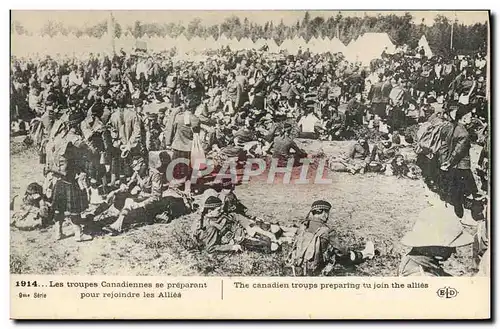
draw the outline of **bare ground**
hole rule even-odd
[[[75,243],[72,238],[54,242],[52,228],[29,232],[11,229],[11,249],[10,264],[12,273],[32,274],[111,275],[156,275],[265,276],[292,275],[283,265],[287,247],[279,254],[262,254],[254,252],[245,252],[235,255],[209,255],[194,249],[189,237],[190,226],[197,215],[191,214],[178,219],[169,224],[158,224],[136,227],[117,237],[97,236],[91,242]],[[334,223],[339,240],[345,246],[362,249],[366,238],[374,241],[379,256],[354,268],[337,267],[334,274],[356,276],[395,276],[402,254],[408,250],[399,242],[406,231],[410,230],[419,212],[428,206],[425,196],[427,192],[421,182],[373,174],[351,176],[346,173],[329,173],[328,177],[332,179],[332,184],[326,185],[267,184],[261,179],[252,180],[249,184],[238,186],[235,194],[256,214],[273,221],[290,224],[306,216],[312,202],[320,198],[330,201],[333,206],[330,220]],[[30,182],[42,180],[42,168],[34,151],[23,147],[18,139],[11,142],[11,193],[21,195]],[[447,264],[446,268],[456,275],[472,275],[468,269],[471,264],[471,247],[463,247]],[[320,146],[327,155],[347,149],[351,142],[323,142]],[[309,150],[319,150],[318,142],[309,142],[302,145]],[[68,233],[72,228],[66,227]]]

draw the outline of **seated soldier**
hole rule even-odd
[[[331,204],[326,201],[318,200],[313,203],[310,211],[301,225],[294,240],[290,257],[291,264],[294,275],[315,276],[322,274],[328,274],[332,271],[334,264],[350,265],[362,263],[365,259],[372,259],[375,254],[374,246],[372,242],[368,241],[364,250],[360,251],[347,250],[338,246],[333,237],[334,231],[332,227],[328,224]]]
[[[280,242],[277,238],[276,234],[283,233],[279,225],[273,224],[266,225],[263,220],[254,215],[250,214],[249,209],[244,205],[240,201],[234,193],[234,185],[231,179],[223,179],[221,192],[218,194],[218,198],[223,202],[223,211],[227,214],[236,214],[235,218],[243,227],[249,236],[255,238],[259,236],[265,239],[269,239],[271,243],[271,251],[275,251],[278,249]],[[264,230],[261,226],[267,226],[268,230]]]
[[[417,179],[418,177],[414,171],[410,170],[410,168],[407,163],[402,154],[397,154],[390,164],[386,171],[386,175],[391,175],[396,176],[399,178],[404,178],[404,177],[412,179]]]
[[[330,170],[340,172],[349,172],[354,175],[358,173],[364,174],[366,167],[370,160],[370,152],[368,143],[365,137],[360,137],[356,143],[351,147],[348,158],[329,158],[329,166]]]
[[[280,164],[282,163],[286,164],[290,156],[294,158],[294,164],[298,164],[300,159],[305,157],[308,155],[305,151],[298,147],[291,135],[292,127],[290,123],[286,122],[283,126],[281,134],[275,137],[274,140],[272,156],[273,158],[278,159]],[[292,153],[291,151],[295,151]]]
[[[106,204],[108,208],[104,211],[94,217],[94,221],[105,223],[104,226],[111,218],[111,223],[113,222],[119,217],[127,199],[131,196],[128,187],[126,183],[120,183],[120,180],[116,180],[115,185],[116,189],[110,192],[106,197]]]
[[[308,107],[304,116],[299,120],[298,125],[300,129],[299,136],[300,138],[317,139],[323,130],[322,123],[321,121],[314,112],[312,108]]]
[[[232,251],[237,252],[242,250],[241,245],[237,244],[232,236],[236,237],[235,232],[232,232],[231,218],[227,215],[223,213],[223,204],[221,200],[214,196],[209,196],[205,202],[203,208],[200,218],[196,223],[194,228],[193,237],[198,246],[210,253],[219,252],[228,252]]]
[[[452,216],[447,216],[439,218],[435,218],[425,215],[418,220],[411,231],[406,234],[401,241],[403,245],[413,248],[401,260],[398,272],[398,276],[452,276],[443,269],[442,263],[449,259],[452,254],[456,252],[456,247],[465,246],[473,243],[473,237],[465,231],[459,221]]]
[[[328,135],[328,140],[338,140],[342,138],[344,133],[346,129],[346,117],[344,113],[340,112],[334,104],[330,103],[328,107],[328,113],[325,115],[329,118],[325,125],[326,134]]]
[[[11,217],[11,225],[20,229],[29,230],[43,227],[49,224],[50,216],[50,208],[45,196],[44,197],[42,186],[37,183],[30,183],[27,188],[23,199],[23,203],[18,211],[14,212]]]
[[[147,218],[155,218],[155,216],[163,211],[162,195],[164,183],[166,182],[165,172],[170,162],[170,157],[166,151],[158,153],[159,163],[158,167],[148,166],[143,158],[134,159],[132,166],[134,172],[128,184],[128,189],[132,197],[127,198],[118,218],[114,223],[103,229],[114,235],[121,233],[124,220],[131,211],[141,209],[147,212]],[[150,163],[153,161],[150,158]]]
[[[234,145],[239,148],[243,149],[248,157],[255,157],[255,155],[251,153],[252,148],[256,147],[261,142],[258,142],[255,130],[255,126],[256,122],[253,118],[247,118],[243,128],[235,132],[234,137]]]
[[[393,146],[391,141],[388,135],[384,134],[381,141],[374,146],[371,153],[371,157],[370,162],[368,168],[370,172],[378,172],[382,173],[385,172],[390,162],[394,157],[396,153],[397,146]]]

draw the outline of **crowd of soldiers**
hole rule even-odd
[[[89,220],[111,235],[120,234],[128,221],[168,222],[199,207],[201,214],[193,230],[193,239],[209,252],[249,249],[276,252],[285,240],[293,244],[289,260],[294,272],[305,275],[323,273],[336,263],[358,263],[375,255],[374,245],[369,241],[363,251],[345,250],[330,242],[329,203],[320,199],[313,204],[310,213],[300,227],[286,227],[270,224],[250,214],[234,194],[235,180],[225,181],[204,193],[201,202],[195,202],[191,184],[193,153],[201,154],[219,164],[231,158],[241,162],[253,157],[303,158],[308,154],[296,145],[294,138],[329,140],[358,138],[346,159],[329,161],[331,170],[358,173],[372,171],[411,178],[418,178],[398,148],[417,143],[419,136],[408,132],[408,127],[438,119],[455,127],[445,136],[450,142],[448,150],[441,155],[440,171],[451,173],[440,181],[422,168],[422,172],[429,185],[461,187],[442,193],[442,198],[454,205],[457,216],[461,218],[469,196],[475,201],[485,199],[478,193],[470,167],[471,121],[478,122],[484,133],[487,119],[486,62],[484,54],[446,59],[436,56],[429,59],[419,53],[411,55],[403,51],[372,61],[370,68],[346,61],[341,54],[314,54],[300,49],[298,55],[276,54],[252,50],[235,52],[225,47],[201,61],[174,61],[167,53],[153,54],[138,50],[129,54],[122,51],[111,57],[91,54],[85,59],[65,58],[11,59],[11,118],[13,134],[27,134],[26,142],[37,148],[44,171],[44,183],[30,183],[23,200],[24,211],[13,216],[13,222],[17,227],[55,224],[56,239],[64,239],[63,223],[66,219],[74,226],[76,241],[90,241]],[[430,264],[421,260],[428,256],[434,261],[426,246],[407,237],[406,244],[413,247],[401,272],[406,273],[410,265],[421,270]],[[483,191],[487,191],[488,148],[485,144],[482,155]],[[173,179],[168,179],[166,169],[175,159],[188,159],[174,167]],[[368,134],[357,134],[363,129],[376,134],[377,142],[370,147]],[[433,241],[439,246],[454,248],[464,239],[456,239],[449,243]],[[474,220],[484,221],[482,209],[474,208]]]

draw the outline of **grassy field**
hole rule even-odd
[[[169,224],[157,224],[133,228],[118,237],[96,236],[92,242],[77,243],[70,239],[54,241],[52,228],[29,232],[11,229],[11,272],[27,274],[136,275],[149,275],[268,276],[291,275],[290,271],[283,266],[287,248],[285,244],[282,252],[274,254],[260,254],[252,251],[234,255],[209,255],[194,249],[189,237],[191,223],[197,218],[195,213],[178,219]],[[317,199],[327,199],[333,206],[330,219],[335,226],[340,243],[345,246],[362,249],[366,238],[374,241],[379,256],[354,268],[335,267],[334,275],[345,276],[396,276],[400,258],[407,250],[399,242],[405,232],[411,228],[419,212],[429,206],[425,197],[427,191],[421,182],[373,174],[358,175],[354,176],[346,173],[327,173],[333,184],[325,185],[266,184],[262,179],[252,180],[249,184],[237,186],[236,193],[243,203],[254,213],[270,220],[288,224],[298,221],[306,215],[312,202]],[[21,195],[30,182],[42,180],[42,168],[33,150],[24,148],[18,140],[11,142],[11,193]],[[471,247],[463,247],[447,264],[447,269],[455,275],[470,275]],[[347,150],[351,142],[326,142],[321,144],[324,153],[330,154]],[[316,142],[302,144],[306,150],[317,150],[321,147]]]

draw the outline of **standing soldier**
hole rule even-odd
[[[167,147],[171,147],[173,151],[172,160],[181,159],[184,161],[174,166],[174,174],[173,178],[185,182],[185,192],[190,194],[191,164],[191,152],[193,145],[194,134],[199,133],[200,131],[200,121],[193,113],[197,105],[195,99],[189,95],[185,101],[184,108],[180,110],[180,112],[173,114],[173,118],[170,119],[165,132],[165,140]]]
[[[130,108],[125,108],[122,106],[111,115],[109,122],[115,134],[116,134],[115,139],[114,146],[121,150],[120,169],[129,169],[133,155],[140,155],[141,131],[141,122],[136,112]]]
[[[102,105],[99,103],[92,106],[88,112],[86,118],[81,122],[80,126],[82,134],[89,148],[88,157],[88,162],[86,165],[87,170],[86,171],[91,179],[95,179],[98,181],[102,181],[103,188],[106,188],[107,184],[104,165],[105,165],[104,158],[104,143],[102,137],[102,133],[104,126],[100,118],[103,112]]]
[[[468,106],[460,105],[455,116],[454,125],[450,125],[447,131],[451,130],[446,140],[446,145],[448,148],[447,156],[441,164],[441,169],[447,179],[448,195],[452,205],[454,206],[455,213],[460,219],[464,218],[464,205],[466,202],[466,198],[478,198],[478,190],[471,168],[471,159],[470,155],[471,141],[469,133],[466,127],[471,123],[472,113]],[[471,212],[472,218],[476,220],[481,217],[480,213],[474,211]]]
[[[57,168],[54,172],[55,177],[53,186],[52,205],[54,212],[54,217],[56,224],[56,240],[63,239],[62,225],[65,219],[69,219],[75,230],[75,235],[76,241],[83,241],[92,240],[91,236],[83,234],[83,222],[80,214],[88,207],[87,196],[77,183],[76,179],[77,175],[83,172],[85,161],[86,146],[83,139],[79,131],[79,127],[82,120],[79,112],[73,112],[69,115],[65,133],[58,138],[55,144],[56,146],[53,150],[53,161],[57,163]]]
[[[383,79],[383,73],[378,75],[379,81],[372,85],[368,95],[368,99],[370,100],[372,113],[380,118],[385,119],[387,102],[383,94],[383,88],[384,84]]]

